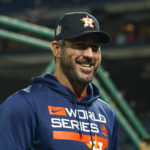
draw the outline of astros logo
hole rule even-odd
[[[98,142],[97,134],[96,136],[95,134],[95,141],[92,142],[94,143],[93,150],[102,150],[101,147],[103,144],[104,143]],[[91,140],[88,144],[87,142],[86,144],[90,150],[92,149],[92,143]]]
[[[87,142],[86,145],[90,150],[105,150],[106,147],[107,149],[108,145],[108,141],[107,141],[102,138],[97,136],[97,135],[96,133],[94,138],[95,140],[93,142],[93,149],[92,148],[92,143],[90,140],[88,144]],[[101,141],[103,142],[100,142]]]
[[[102,133],[102,135],[107,136],[108,136],[107,133],[107,129],[105,125],[104,124],[100,126]]]
[[[89,17],[87,14],[86,18],[81,19],[79,19],[85,23],[84,26],[84,28],[88,27],[92,27],[90,28],[94,29],[94,24],[93,26],[94,20],[90,18]]]

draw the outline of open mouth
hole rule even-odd
[[[77,62],[75,62],[83,68],[88,69],[89,69],[93,66],[95,65],[89,63],[85,63],[79,62],[81,63]]]
[[[80,67],[83,72],[86,73],[91,73],[93,71],[94,67],[94,65],[87,63],[77,63]]]
[[[79,62],[81,63],[77,62],[76,63],[78,67],[78,71],[83,73],[87,75],[91,75],[92,72],[93,74],[94,68],[94,64],[89,63],[85,62],[87,63],[83,62],[85,63],[81,62],[83,63]]]

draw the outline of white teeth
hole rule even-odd
[[[84,67],[90,67],[90,64],[80,64]]]

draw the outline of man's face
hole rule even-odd
[[[99,66],[101,59],[100,45],[97,41],[97,37],[90,35],[92,36],[81,37],[83,38],[71,40],[69,41],[65,41],[65,47],[66,48],[62,49],[60,60],[60,65],[62,70],[65,75],[69,80],[79,84],[87,84],[87,83],[92,81],[93,76],[97,70]]]

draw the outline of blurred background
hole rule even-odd
[[[47,27],[50,29],[54,29],[55,21],[66,12],[81,11],[85,11],[94,15],[100,23],[101,30],[108,32],[111,36],[111,42],[108,44],[102,45],[102,65],[105,69],[107,74],[115,84],[119,92],[125,99],[131,109],[148,133],[150,133],[150,56],[150,0],[108,0],[110,1],[102,0],[29,0],[0,0],[0,15],[18,19],[26,22]],[[41,75],[45,70],[52,59],[51,53],[49,50],[23,43],[4,37],[0,34],[0,104],[11,94],[16,91],[29,85],[32,77]],[[0,20],[0,27],[6,31],[10,30],[16,33],[25,34],[31,37],[35,37],[49,42],[53,39],[52,37],[39,35],[17,28],[12,28],[11,26],[3,24]],[[121,128],[120,144],[121,150],[134,150],[138,149],[123,129]]]

